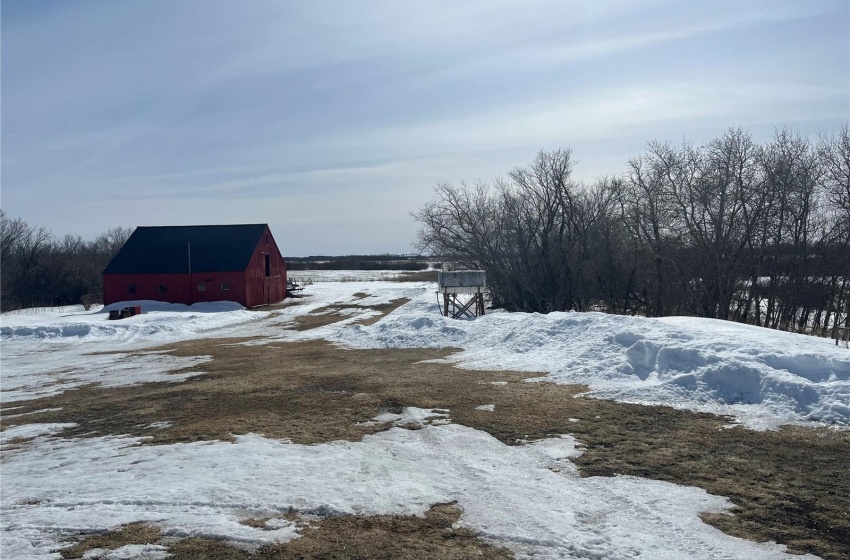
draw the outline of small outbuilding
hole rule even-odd
[[[103,272],[104,305],[131,300],[151,300],[191,305],[198,302],[233,301],[250,308],[283,300],[286,295],[287,272],[285,263],[267,224],[247,224],[243,225],[222,225],[137,227]]]

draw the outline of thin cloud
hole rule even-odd
[[[491,179],[530,159],[539,148],[573,145],[582,171],[614,173],[651,138],[676,139],[733,125],[752,126],[794,124],[807,133],[848,120],[848,4],[839,0],[687,3],[665,0],[647,2],[615,1],[446,2],[312,3],[282,2],[241,4],[214,1],[152,4],[148,2],[12,4],[2,18],[3,210],[60,232],[93,234],[131,219],[140,223],[256,221],[294,220],[330,253],[338,233],[350,238],[386,227],[382,238],[408,244],[415,226],[399,226],[441,180]],[[382,205],[404,217],[387,216]],[[133,207],[131,218],[121,208]]]

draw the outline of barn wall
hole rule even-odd
[[[144,274],[104,275],[104,305],[125,301],[140,300],[150,300],[191,305],[192,303],[214,301],[234,301],[246,306],[245,274],[241,272],[218,272],[214,273],[193,273],[190,279],[188,274]],[[230,291],[221,291],[221,282],[229,282]],[[206,291],[198,292],[199,283],[206,283]],[[159,292],[160,284],[166,284],[167,292]],[[129,293],[128,285],[135,285],[135,293]]]
[[[245,272],[246,306],[251,307],[281,301],[286,297],[286,266],[280,251],[269,229],[266,227],[265,234],[261,237]],[[270,256],[270,277],[265,276],[265,254]]]

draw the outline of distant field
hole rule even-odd
[[[300,282],[310,281],[315,282],[330,282],[383,281],[410,282],[431,281],[436,282],[437,276],[437,270],[408,271],[390,270],[347,270],[343,271],[331,270],[313,269],[309,270],[288,270],[288,278]]]
[[[418,271],[438,268],[442,267],[442,260],[438,257],[391,255],[356,255],[352,256],[325,256],[303,257],[286,257],[285,260],[290,271],[302,270],[338,270],[381,271],[385,270],[408,271]]]

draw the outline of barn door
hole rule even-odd
[[[174,287],[174,295],[166,298],[168,301],[176,303],[182,303],[190,305],[192,303],[191,299],[193,295],[191,289],[191,285],[187,283],[188,284],[179,284]]]
[[[264,266],[265,276],[263,280],[263,300],[264,304],[270,304],[270,299],[269,292],[271,283],[270,280],[271,273],[270,260],[270,255],[265,253],[264,258]]]

